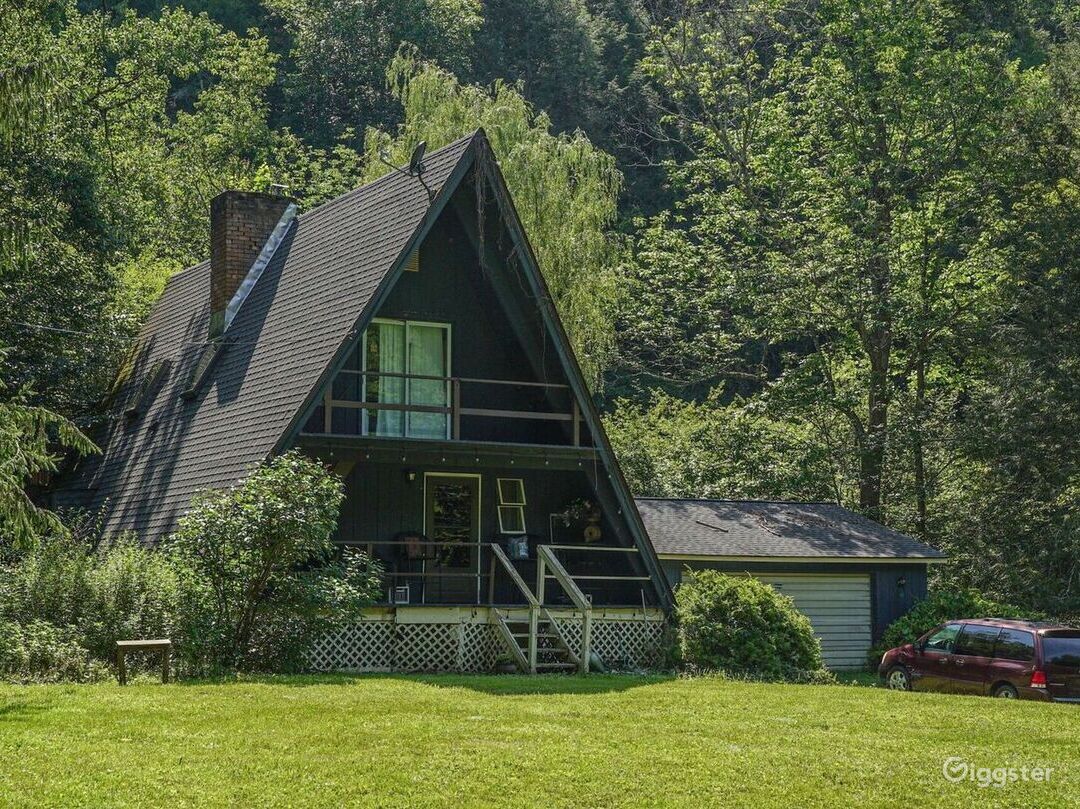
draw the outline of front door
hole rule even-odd
[[[431,542],[440,544],[429,545],[425,567],[425,603],[479,603],[480,477],[476,475],[459,475],[427,474],[425,478],[425,533]]]

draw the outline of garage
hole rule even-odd
[[[866,655],[872,645],[871,578],[869,573],[837,574],[759,574],[755,577],[769,584],[792,599],[798,610],[808,617],[821,644],[825,664],[832,669],[856,669],[865,666]]]
[[[809,618],[821,643],[826,666],[836,670],[860,669],[866,666],[866,654],[888,625],[926,595],[928,566],[946,560],[942,552],[834,503],[812,503],[654,498],[639,498],[636,505],[671,584],[676,588],[687,570],[712,569],[736,575],[751,575],[773,586],[793,599],[797,608]]]

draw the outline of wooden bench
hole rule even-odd
[[[116,642],[116,663],[120,685],[126,685],[127,681],[126,655],[130,652],[137,651],[162,651],[162,683],[169,683],[171,659],[171,639],[151,639],[149,640],[128,640]]]

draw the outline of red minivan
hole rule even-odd
[[[893,689],[988,695],[1003,698],[1017,698],[1080,703],[1080,630],[1056,624],[998,619],[955,620],[935,628],[913,643],[889,650],[883,655],[878,673],[886,687]]]

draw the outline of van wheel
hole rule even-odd
[[[992,693],[993,697],[1007,699],[1018,699],[1018,693],[1015,687],[1007,683],[1005,684],[1001,684],[995,687]]]
[[[887,672],[886,679],[886,685],[890,690],[911,691],[911,685],[910,674],[904,666],[896,665]]]

